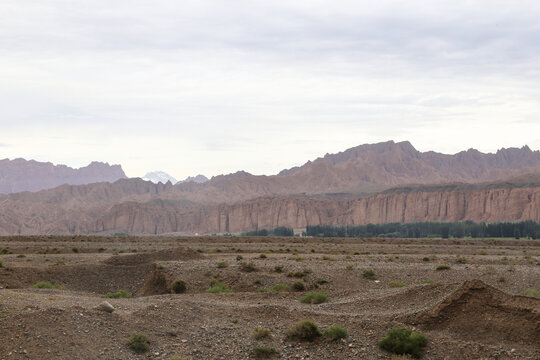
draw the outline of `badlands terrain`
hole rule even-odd
[[[234,237],[36,236],[0,237],[0,324],[0,359],[175,359],[254,359],[254,346],[269,346],[276,350],[276,359],[398,359],[376,346],[388,328],[406,326],[422,332],[429,338],[422,359],[540,359],[540,299],[519,294],[534,295],[540,288],[540,244],[537,240],[493,239],[349,239]],[[302,318],[314,321],[322,331],[335,324],[347,329],[348,337],[335,341],[321,336],[311,343],[287,339],[285,333]],[[124,344],[136,332],[144,332],[149,338],[149,350],[141,354],[134,353]],[[319,304],[301,303],[301,297],[315,291],[327,294],[329,301]],[[207,293],[212,280],[219,280],[231,289],[231,293]],[[134,298],[104,299],[106,293],[124,290],[133,294]],[[186,293],[171,294],[171,286],[176,279],[185,281]],[[270,337],[257,340],[252,336],[257,327],[269,328]],[[106,299],[115,310],[109,313],[96,308]],[[58,289],[32,288],[37,282],[49,282]],[[290,291],[271,291],[276,284],[288,284]],[[364,276],[366,270],[373,270],[373,276]]]

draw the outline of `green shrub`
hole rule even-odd
[[[389,288],[404,287],[408,284],[405,283],[396,281],[390,281],[388,284],[388,286]]]
[[[331,326],[324,331],[324,336],[336,340],[340,339],[345,338],[348,336],[347,330],[341,327],[337,326]]]
[[[281,273],[283,270],[283,266],[281,265],[277,265],[274,267],[274,271],[277,273]]]
[[[217,268],[226,268],[228,265],[228,263],[224,261],[220,262],[217,263]]]
[[[236,258],[237,261],[239,261],[243,259],[243,256],[239,255],[237,255]]]
[[[188,359],[177,356],[173,356],[171,357],[170,357],[166,360],[186,360]]]
[[[461,257],[457,257],[456,259],[456,263],[461,264],[466,264],[467,262],[467,260],[465,258]]]
[[[261,259],[265,259],[268,257],[264,254],[260,254],[259,257]]]
[[[429,262],[430,260],[430,258],[428,257],[423,257],[422,261],[423,260],[425,262]]]
[[[538,298],[540,298],[540,294],[537,290],[530,288],[521,293],[521,295]]]
[[[326,284],[329,282],[325,279],[321,278],[318,279],[314,282],[318,285],[321,285]]]
[[[256,358],[269,358],[274,356],[278,353],[277,352],[274,348],[267,346],[255,346],[253,350],[254,354]]]
[[[321,293],[310,293],[303,297],[300,301],[303,303],[314,304],[318,304],[322,303],[327,302],[330,300],[325,294]]]
[[[502,282],[501,283],[506,281],[505,277],[504,276],[500,276],[498,279],[498,282]]]
[[[448,270],[452,268],[448,265],[440,265],[436,267],[436,268],[437,271]]]
[[[206,293],[231,293],[232,291],[226,284],[218,280],[212,280],[210,289],[206,290]]]
[[[349,264],[346,266],[346,270],[353,270],[353,265]]]
[[[245,263],[247,262],[242,262],[240,265],[240,270],[246,272],[253,272],[257,270],[253,262]]]
[[[371,279],[375,279],[375,274],[373,270],[371,269],[366,269],[368,270],[364,270],[362,275],[364,278]]]
[[[270,330],[266,328],[259,327],[257,328],[256,328],[253,335],[254,339],[259,340],[266,338],[268,338],[271,336],[270,331]]]
[[[113,292],[109,292],[105,295],[103,296],[106,298],[132,298],[132,294],[129,292],[125,290],[118,290],[120,291]]]
[[[310,341],[314,341],[318,337],[322,335],[320,331],[315,323],[309,320],[302,320],[289,329],[286,334],[286,337],[291,340]]]
[[[291,290],[289,285],[285,284],[277,284],[266,290],[266,292],[287,292]]]
[[[45,282],[41,281],[43,282],[38,282],[31,287],[35,288],[46,289],[52,289],[64,290],[68,289],[64,286],[50,283],[51,282]]]
[[[0,268],[3,267],[3,263],[1,259],[0,262]]]
[[[415,357],[420,357],[421,353],[421,349],[427,345],[427,339],[425,335],[421,333],[418,333],[406,328],[393,328],[387,331],[387,337],[378,342],[379,347],[387,351],[400,355],[409,354]]]
[[[305,291],[306,289],[306,288],[303,282],[299,281],[298,281],[294,283],[293,282],[292,289],[295,291]]]
[[[177,294],[184,293],[186,290],[187,289],[185,281],[181,280],[178,280],[174,281],[171,287],[172,292]]]
[[[137,353],[142,353],[148,351],[149,347],[149,341],[146,334],[142,333],[135,333],[126,343],[127,346],[132,350]]]

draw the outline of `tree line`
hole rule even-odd
[[[277,227],[273,229],[264,229],[251,231],[243,233],[242,234],[242,235],[247,236],[280,236],[285,237],[294,236],[294,232],[292,228],[282,227]]]
[[[528,238],[536,239],[540,238],[540,224],[533,221],[511,222],[483,223],[477,223],[470,221],[449,223],[433,222],[405,223],[371,224],[360,226],[335,226],[323,225],[307,226],[304,236],[325,237],[366,237],[423,238],[435,237],[446,238],[459,238],[468,237],[477,238],[490,237],[497,238],[501,237]]]

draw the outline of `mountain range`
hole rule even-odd
[[[113,182],[117,180],[127,178],[120,165],[109,165],[108,163],[96,162],[92,162],[87,166],[76,169],[63,165],[55,165],[49,162],[40,162],[33,160],[28,161],[24,159],[19,158],[12,160],[6,159],[0,160],[0,193],[6,194],[27,191],[36,191],[53,188],[65,184],[78,185],[99,182]]]
[[[216,176],[205,182],[154,183],[140,179],[120,179],[112,183],[102,182],[83,185],[64,185],[48,190],[0,195],[0,234],[125,233],[159,234],[168,233],[227,233],[282,226],[302,228],[308,225],[356,225],[372,223],[426,221],[495,221],[540,220],[540,153],[527,147],[502,149],[493,154],[485,154],[473,149],[451,155],[418,151],[408,142],[389,142],[362,145],[337,154],[330,154],[271,176],[257,176],[241,171],[233,174]]]

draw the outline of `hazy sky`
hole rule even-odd
[[[267,1],[79,0],[1,0],[0,9],[0,159],[21,157],[81,167],[93,160],[121,163],[128,176],[141,176],[152,170],[163,170],[180,179],[200,172],[208,176],[243,170],[257,174],[271,174],[322,155],[361,144],[390,140],[409,140],[417,149],[453,153],[473,147],[488,153],[503,147],[527,145],[540,150],[540,1],[336,1]]]

